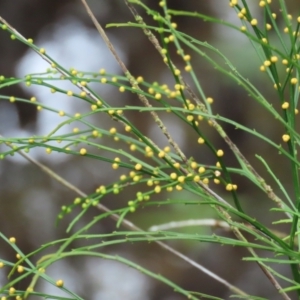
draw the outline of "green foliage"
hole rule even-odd
[[[300,243],[298,239],[299,225],[300,193],[297,150],[300,140],[296,125],[297,108],[299,96],[299,31],[300,17],[294,21],[288,13],[284,1],[278,1],[285,28],[278,24],[270,1],[260,1],[257,5],[261,11],[263,22],[257,22],[246,0],[230,1],[230,9],[234,9],[241,20],[242,26],[238,27],[219,19],[196,12],[169,10],[166,1],[159,2],[161,11],[152,10],[142,1],[126,1],[136,21],[123,24],[110,24],[106,27],[136,27],[143,31],[168,68],[174,82],[172,87],[158,82],[148,83],[141,77],[134,78],[116,53],[105,32],[89,10],[96,27],[122,69],[124,76],[108,73],[104,70],[92,73],[65,67],[63,62],[54,61],[46,50],[34,44],[31,39],[26,39],[4,20],[0,17],[1,27],[15,40],[26,45],[49,63],[49,70],[36,74],[29,74],[24,78],[12,78],[0,77],[0,89],[18,84],[29,86],[38,85],[55,93],[62,94],[84,104],[87,109],[74,115],[45,105],[34,97],[27,99],[12,96],[0,95],[0,99],[12,102],[19,101],[35,105],[38,111],[47,110],[65,119],[46,135],[26,138],[1,136],[0,141],[3,145],[0,158],[4,159],[10,155],[20,154],[30,160],[51,176],[78,194],[76,199],[65,204],[58,216],[58,221],[68,214],[80,211],[66,229],[70,236],[66,239],[49,242],[32,253],[23,253],[13,238],[8,238],[1,234],[1,238],[20,255],[17,263],[2,259],[0,266],[10,268],[10,275],[7,284],[1,288],[2,299],[12,298],[21,299],[34,295],[47,299],[59,298],[34,291],[38,280],[44,280],[64,291],[67,297],[58,299],[83,299],[65,287],[62,280],[56,281],[47,275],[47,268],[54,263],[71,256],[91,256],[120,262],[162,282],[189,299],[219,299],[198,292],[188,291],[163,276],[122,257],[105,254],[102,248],[121,243],[154,242],[225,285],[237,297],[249,299],[265,299],[248,295],[166,244],[165,241],[180,240],[244,247],[250,254],[245,260],[257,263],[285,299],[290,299],[287,293],[294,290],[300,295],[299,251]],[[180,31],[172,20],[173,16],[195,18],[229,27],[248,38],[261,62],[260,70],[268,76],[270,85],[275,87],[279,109],[263,96],[263,92],[240,73],[235,66],[222,52],[212,45]],[[274,116],[273,121],[282,128],[282,141],[274,141],[262,133],[214,112],[214,99],[206,95],[205,89],[194,70],[198,55],[206,60],[214,69],[247,93],[252,101],[256,101],[266,115]],[[106,186],[102,185],[88,196],[49,169],[29,157],[32,148],[44,148],[46,153],[59,152],[67,155],[103,161],[111,165],[113,169],[123,168],[124,173]],[[257,171],[225,132],[223,124],[229,124],[262,142],[269,144],[275,153],[281,153],[280,160],[288,160],[291,165],[291,181],[293,189],[289,190],[272,169],[267,157],[257,156],[273,181],[268,183]],[[212,220],[194,220],[188,223],[173,222],[172,226],[156,226],[156,231],[141,229],[127,220],[128,214],[139,214],[142,209],[153,207],[157,210],[166,205],[171,209],[179,205],[182,211],[188,207],[208,207]],[[196,135],[197,147],[209,149],[216,164],[209,164],[188,157],[173,138],[164,123],[164,118],[169,114]],[[264,193],[266,201],[271,201],[278,218],[271,226],[248,214],[238,189],[239,178],[243,178],[250,185]],[[150,115],[169,143],[162,148],[130,120],[130,112]],[[232,230],[232,237],[207,233],[200,234],[181,231],[176,228],[192,224],[196,226],[220,226]],[[128,205],[110,211],[101,201],[109,195],[120,194],[126,198],[129,187],[135,187],[136,198],[126,199]],[[226,161],[227,152],[217,147],[206,132],[213,128],[234,155],[238,167],[231,167]],[[114,106],[109,98],[104,99],[96,92],[95,85],[109,85],[120,91],[120,106]],[[113,218],[116,222],[116,231],[104,234],[89,234],[90,228],[105,218]],[[94,117],[107,116],[117,124],[108,129],[100,127],[93,122]],[[141,105],[131,106],[122,104],[122,93],[130,93],[141,100]],[[99,210],[99,214],[79,229],[75,227],[88,210]],[[277,272],[274,264],[289,264],[293,276],[289,279]],[[33,278],[27,291],[15,290],[14,286],[27,277]],[[291,227],[288,234],[280,234],[272,227],[279,223],[286,223]],[[152,24],[146,24],[135,10],[142,9],[153,18]],[[185,66],[183,71],[174,64],[174,48]],[[77,248],[70,245],[76,240],[89,240],[88,246]],[[67,90],[58,87],[63,80],[73,84],[73,89]],[[68,134],[61,134],[60,129],[71,124],[75,126]],[[269,257],[259,257],[257,250],[267,251]],[[276,43],[269,38],[271,30],[276,35]],[[36,264],[32,258],[37,253],[41,257]],[[163,200],[157,200],[156,194],[162,194]],[[281,190],[282,196],[277,195],[273,190]],[[49,254],[54,245],[57,250]]]

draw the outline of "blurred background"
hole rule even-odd
[[[17,0],[13,1],[0,0],[0,15],[27,38],[33,38],[38,46],[46,48],[48,54],[59,62],[67,69],[73,67],[79,70],[96,72],[102,68],[113,74],[121,74],[121,71],[94,28],[80,1]],[[66,237],[66,227],[77,211],[67,217],[55,228],[55,221],[62,205],[70,204],[77,196],[51,179],[35,166],[16,155],[0,161],[0,230],[6,237],[15,236],[18,245],[24,253],[29,253],[44,243]],[[117,262],[90,258],[72,258],[55,264],[46,271],[55,279],[63,278],[66,286],[88,300],[109,299],[178,300],[184,298],[165,285]],[[193,66],[206,95],[214,98],[214,112],[232,119],[264,134],[276,143],[280,143],[284,128],[269,115],[237,85],[228,78],[223,76],[204,60],[191,53]],[[256,264],[241,261],[242,257],[248,255],[245,249],[233,248],[217,245],[178,241],[169,243],[175,248],[250,294],[271,299],[281,299]],[[236,31],[194,18],[174,17],[179,29],[202,41],[207,41],[227,55],[239,72],[253,83],[275,108],[279,108],[279,101],[266,74],[259,72],[260,62],[247,39]],[[161,274],[184,288],[228,299],[230,294],[225,287],[154,244],[138,243],[116,245],[101,250],[106,253],[119,255],[131,259],[154,272]],[[134,76],[142,76],[148,82],[173,83],[158,54],[141,31],[135,28],[108,28],[107,33],[125,64]],[[111,183],[118,175],[109,165],[86,158],[54,153],[46,156],[44,149],[33,149],[30,155],[49,166],[65,178],[88,194],[94,191],[99,185]],[[18,102],[13,104],[0,99],[0,134],[7,137],[42,135],[53,129],[62,119],[46,112],[37,112],[36,107]],[[272,168],[291,193],[289,162],[282,158],[268,145],[224,123],[225,130],[249,160],[266,179],[273,183],[261,163],[255,158],[255,154],[264,156]],[[21,77],[33,72],[44,72],[48,66],[41,58],[19,42],[11,40],[8,33],[0,30],[0,75]],[[144,229],[166,222],[215,217],[210,208],[166,207],[155,207],[130,216],[131,220]],[[28,88],[20,85],[1,89],[1,95],[29,98],[33,96],[44,103],[73,114],[89,108],[77,100],[58,94],[52,95],[47,89],[34,86]],[[282,216],[268,211],[274,206],[268,198],[245,180],[238,178],[239,192],[243,206],[250,215],[268,225]],[[169,7],[173,9],[195,11],[217,17],[239,25],[239,21],[234,11],[228,5],[228,1],[213,0],[207,1],[169,0]],[[165,120],[167,127],[188,157],[192,156],[200,163],[208,164],[215,162],[207,150],[197,147],[194,133],[172,118]],[[122,0],[89,0],[89,4],[101,24],[133,21],[133,17]],[[94,89],[107,101],[115,105],[139,105],[139,100],[133,94],[127,93],[120,94],[116,88],[100,85]],[[147,135],[155,139],[160,146],[166,146],[167,142],[159,133],[151,118],[142,113],[131,113],[130,117]],[[104,202],[111,209],[122,207],[137,191],[132,187],[123,195],[105,197]],[[92,233],[104,233],[114,231],[116,223],[108,219],[100,222],[92,229]],[[234,166],[236,162],[217,135],[210,130],[208,134],[217,147],[225,147],[227,163]],[[12,261],[16,260],[14,251],[0,240],[0,257]],[[179,229],[184,232],[215,233],[232,236],[220,229],[200,228]],[[46,283],[39,282],[38,290],[63,296],[59,290]],[[105,116],[92,120],[96,125],[109,129],[112,123]],[[286,1],[291,13],[299,11],[300,5],[297,1]],[[249,0],[255,16],[260,20],[262,16],[258,5]],[[7,282],[8,268],[0,271],[0,286]],[[100,212],[91,210],[82,222],[87,222]],[[273,9],[278,15],[278,22],[284,27],[276,0]],[[289,277],[289,269],[282,266],[276,270]],[[142,9],[137,8],[147,23],[152,21]],[[143,1],[153,8],[158,9],[157,1]],[[25,280],[15,288],[20,289],[26,288],[29,282]],[[161,193],[156,200],[163,200],[171,196]],[[182,66],[181,58],[174,56],[175,62]],[[69,133],[73,127],[65,126],[62,130]],[[278,230],[285,230],[284,226],[278,226]],[[192,197],[188,193],[179,196]],[[187,75],[186,81],[192,82]],[[278,192],[274,183],[274,190]]]

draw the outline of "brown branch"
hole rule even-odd
[[[243,161],[247,168],[256,178],[259,183],[263,188],[269,198],[275,202],[280,208],[284,208],[282,201],[273,191],[270,186],[266,184],[265,180],[260,176],[232,141],[227,134],[214,118],[208,118],[212,125],[220,135],[225,141],[233,152]],[[146,26],[141,16],[137,12],[133,6],[127,1],[129,0],[124,0],[129,9],[133,15],[138,24],[143,26],[142,28],[145,34],[158,52],[163,57],[163,61],[165,61],[167,66],[170,67],[166,60],[166,56],[162,50],[159,42],[153,33]],[[197,96],[191,88],[185,81],[180,74],[178,77],[180,81],[185,87],[194,101],[198,104],[201,111],[207,114],[208,112],[205,106]],[[257,262],[259,266],[267,277],[278,291],[282,289],[280,285],[273,275],[269,271],[261,262]],[[238,239],[242,240],[247,241],[238,228],[232,227],[232,230]],[[216,207],[220,212],[227,220],[231,219],[230,215],[223,209],[220,207]],[[281,293],[282,297],[286,300],[290,300],[286,293]],[[257,256],[254,250],[248,247],[249,252],[254,256]],[[177,69],[174,63],[170,60],[173,69]],[[212,195],[211,191],[208,192]]]
[[[113,55],[116,60],[127,78],[132,86],[137,92],[137,94],[142,103],[147,107],[152,107],[147,98],[143,95],[143,91],[140,88],[137,81],[135,79],[131,74],[123,62],[118,55],[114,47],[110,41],[102,27],[96,18],[85,0],[82,0],[83,5],[85,6],[86,10],[97,30],[101,36],[110,51]],[[184,163],[187,163],[187,158],[181,150],[177,143],[174,140],[161,120],[155,112],[151,111],[150,113],[157,124],[165,136],[167,137],[168,141],[172,146]]]
[[[214,118],[208,118],[211,124],[225,141],[228,145],[232,151],[238,157],[242,160],[247,168],[255,177],[260,185],[266,193],[269,198],[275,202],[278,207],[284,208],[283,201],[276,195],[272,189],[252,166],[238,148],[232,141],[227,134]],[[155,36],[150,29],[146,28],[146,24],[144,22],[142,18],[137,12],[133,5],[128,2],[128,0],[124,0],[124,1],[133,15],[138,24],[142,25],[142,29],[145,34],[166,63],[169,68],[169,65],[166,61],[166,56],[162,50],[163,49]],[[182,85],[184,86],[191,97],[198,105],[202,112],[207,114],[208,112],[205,106],[201,100],[197,96],[191,88],[185,81],[180,74],[178,77]],[[170,60],[171,64],[174,69],[177,69],[175,64]],[[289,217],[291,216],[287,213],[286,213]]]
[[[190,258],[161,241],[153,241],[167,251],[180,258],[186,262],[209,276],[225,286],[234,293],[245,296],[249,296],[244,292],[236,287],[225,280]],[[59,175],[51,169],[43,164],[34,159],[23,151],[19,150],[15,151],[28,161],[35,165],[39,168],[45,173],[70,190],[74,192],[81,197],[87,198],[89,196],[78,188]],[[145,234],[145,237],[149,237],[145,231],[134,224],[125,218],[121,220],[121,225],[130,230],[139,232]],[[96,207],[101,211],[106,212],[111,212],[111,210],[104,205],[99,202]],[[112,213],[108,216],[117,222],[120,220],[120,216],[116,214]],[[7,146],[13,149],[13,145],[9,143],[6,143]]]

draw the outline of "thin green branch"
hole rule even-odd
[[[227,281],[190,258],[176,250],[167,244],[160,241],[155,241],[157,244],[167,251],[173,254],[204,273],[227,287],[228,289],[237,294],[247,296],[247,294]],[[82,197],[86,198],[88,195],[72,184],[60,176],[55,172],[48,167],[32,158],[28,155],[22,151],[17,151],[20,155],[30,162],[35,165],[52,178],[78,195]],[[122,225],[129,230],[141,232],[147,236],[147,233],[130,221],[123,217],[122,221]],[[99,202],[96,207],[101,211],[109,213],[111,212],[111,210]],[[116,214],[110,214],[110,217],[118,223],[120,216]]]
[[[87,12],[94,24],[97,30],[101,36],[110,51],[111,52],[121,68],[123,72],[128,79],[133,88],[137,91],[137,94],[139,98],[146,107],[152,107],[148,100],[144,95],[137,82],[133,76],[132,76],[127,68],[123,62],[118,55],[114,47],[110,41],[102,27],[96,18],[85,0],[81,0]],[[161,120],[155,112],[151,111],[151,114],[154,120],[158,125],[164,135],[167,137],[168,141],[173,147],[176,152],[185,164],[187,162],[187,158],[181,150],[177,143],[174,140]]]

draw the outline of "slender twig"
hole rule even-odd
[[[96,28],[106,44],[109,49],[119,64],[122,70],[129,80],[135,90],[136,89],[138,92],[138,97],[146,107],[151,107],[151,106],[146,97],[142,94],[142,90],[139,88],[138,84],[117,54],[113,46],[99,22],[97,20],[87,3],[86,0],[81,0],[87,11]],[[158,124],[162,131],[167,137],[169,142],[174,148],[178,155],[186,162],[186,158],[178,146],[171,137],[166,128],[155,112],[151,112],[154,119]],[[245,238],[239,230],[238,228],[232,226],[232,230],[238,239],[245,240]],[[215,198],[219,199],[220,197],[206,186],[206,185],[201,183],[202,188]],[[231,217],[224,209],[220,207],[216,207],[228,221],[230,221]],[[269,271],[261,264],[258,265],[263,269],[264,273],[269,273]],[[274,277],[276,283],[275,287],[280,286]],[[272,274],[269,274],[268,278],[273,278]],[[142,17],[138,16],[142,23],[143,22]],[[226,137],[225,141],[228,141],[229,137]],[[251,249],[251,252],[255,253],[253,249]],[[217,124],[219,129],[221,126]],[[124,1],[129,4],[127,0]],[[188,171],[184,169],[185,173]],[[243,154],[238,151],[241,155]],[[182,82],[184,80],[181,78]],[[272,283],[275,282],[271,280]],[[157,40],[158,46],[159,44]],[[246,158],[242,157],[246,160]]]
[[[268,185],[265,181],[252,166],[238,148],[232,141],[227,134],[215,119],[216,118],[208,118],[211,124],[225,141],[236,156],[240,158],[244,163],[246,167],[255,177],[263,189],[266,193],[268,197],[276,203],[279,208],[284,208],[283,201],[275,194],[270,185]],[[169,67],[168,60],[166,60],[166,56],[159,42],[153,33],[146,26],[141,16],[137,12],[133,5],[128,2],[128,0],[124,0],[129,9],[138,23],[143,26],[143,31],[158,52],[162,57],[167,66]],[[180,74],[178,77],[182,85],[183,84],[193,100],[197,103],[199,107],[204,113],[208,113],[208,112],[205,106],[202,102],[197,96],[191,88],[185,81]],[[177,69],[175,64],[170,60],[171,65],[175,69]],[[287,212],[284,213],[291,218],[291,215]]]
[[[32,47],[30,48],[34,51],[54,69],[55,69],[62,75],[68,77],[70,74],[64,70],[59,66],[57,66],[53,60],[44,53],[40,51],[37,47]],[[7,26],[14,35],[22,41],[27,44],[28,44],[28,42],[26,38],[11,25],[4,19],[0,16],[0,21]],[[96,102],[100,100],[93,94],[84,86],[79,82],[76,81],[76,83],[73,82],[76,86],[86,93],[90,98]]]
[[[247,168],[256,178],[270,199],[274,201],[280,208],[284,208],[282,200],[274,193],[272,189],[265,181],[256,171],[240,151],[236,145],[232,141],[227,134],[214,118],[208,118],[212,125],[217,131],[229,146],[232,151],[242,160]],[[169,67],[168,61],[171,63],[173,68],[176,68],[175,64],[170,60],[166,60],[166,57],[159,42],[153,33],[146,26],[144,22],[142,17],[138,14],[134,7],[127,1],[129,0],[124,0],[133,15],[135,19],[139,24],[143,25],[143,31],[155,48],[163,58],[166,63]],[[178,77],[181,83],[184,85],[194,101],[199,105],[199,107],[203,112],[208,113],[208,112],[205,106],[182,77],[180,74]],[[266,267],[262,263],[258,262],[260,267],[267,277],[278,291],[281,289],[280,285]],[[232,226],[232,229],[237,238],[241,240],[246,240],[240,231],[236,228]],[[227,220],[231,219],[229,215],[225,210],[220,207],[217,208]],[[249,252],[254,256],[257,256],[254,250],[248,247]],[[281,293],[284,299],[290,299],[285,293]],[[290,218],[290,213],[286,213],[287,214]]]
[[[197,220],[190,219],[192,220],[177,221],[173,221],[171,222],[158,225],[153,225],[147,230],[151,231],[155,231],[168,230],[176,228],[199,226],[206,226],[214,228],[222,228],[227,230],[231,228],[230,227],[228,223],[226,222],[214,219],[195,219]]]
[[[286,300],[291,300],[291,298],[284,292],[282,292],[282,288],[279,283],[276,279],[268,269],[268,267],[262,262],[258,260],[257,263],[265,275],[269,280],[281,296]],[[258,258],[258,256],[255,251],[251,248],[247,247],[248,250],[253,256],[254,257]],[[246,242],[248,241],[241,235],[240,240],[244,240]]]
[[[69,76],[69,74],[60,67],[56,65],[54,61],[48,56],[34,48],[31,49],[36,52],[44,60],[61,74],[65,76]],[[197,184],[209,195],[218,201],[231,207],[231,205],[221,197],[214,192],[205,184],[200,180]],[[12,33],[25,43],[28,43],[26,38],[13,27],[4,19],[0,15],[0,21],[6,25],[10,29]],[[80,82],[76,82],[75,85],[83,91],[93,100],[96,102],[100,100],[84,86]],[[166,160],[167,160],[173,164],[176,162],[174,159],[167,154],[165,156]],[[179,170],[184,174],[189,174],[190,172],[181,165]],[[151,140],[147,139],[147,140],[158,152],[159,147]],[[121,123],[125,126],[124,122],[119,119],[115,119]],[[183,159],[186,160],[184,153],[183,155]],[[118,57],[122,64],[125,64]],[[95,21],[97,21],[94,16]],[[150,107],[153,107],[150,105],[149,103]]]
[[[159,241],[155,242],[168,251],[181,258],[226,286],[232,291],[241,295],[246,295],[245,293],[218,276],[197,263],[171,247]],[[129,72],[126,67],[119,58],[101,26],[96,19],[84,0],[82,0],[86,7],[94,23],[102,37],[105,41],[117,60],[132,86],[138,92],[142,92],[133,76]],[[71,184],[47,167],[35,160],[29,157],[26,153],[19,151],[21,155],[36,165],[53,178],[79,195],[85,198],[87,195],[79,189]],[[162,122],[154,112],[152,112],[155,121],[166,136],[169,142],[184,162],[187,162],[185,156],[170,135]],[[228,204],[228,203],[202,183],[200,183],[203,189],[210,195],[222,202]],[[141,229],[128,220],[124,219],[122,222],[123,226],[132,230],[142,231]],[[0,16],[0,21],[9,26],[10,30],[25,42],[26,40],[23,36],[2,18]],[[98,101],[97,97],[94,95],[87,89],[79,83],[75,83],[79,88],[86,92],[91,99]],[[138,93],[139,98],[140,98],[145,106],[152,107],[145,96]],[[47,56],[33,48],[40,56],[50,64],[52,64],[52,60]],[[111,211],[105,206],[99,203],[98,209],[107,212]],[[62,75],[67,75],[69,74],[59,67],[55,67]],[[120,217],[116,214],[112,214],[112,218],[117,221]],[[238,229],[232,228],[234,232]],[[226,219],[230,219],[229,214]],[[187,173],[186,169],[183,173]],[[224,216],[224,211],[222,213]]]
[[[57,66],[53,60],[49,57],[35,48],[31,48],[39,55],[48,63],[61,74],[65,76],[66,76],[70,75],[59,66]],[[220,202],[227,205],[227,207],[231,205],[221,197],[214,192],[206,185],[200,180],[197,184],[202,187],[203,190],[209,195]],[[8,27],[14,35],[24,42],[27,43],[27,39],[13,27],[4,19],[0,16],[0,21]],[[93,94],[84,86],[79,82],[76,82],[75,85],[83,91],[93,100],[97,103],[99,99]],[[173,164],[177,161],[171,158],[167,153],[165,157],[169,162]],[[154,148],[158,151],[159,147],[152,141],[148,139],[146,140],[150,143],[151,143]],[[190,172],[181,166],[180,167],[180,171],[184,174],[189,174]],[[127,125],[124,122],[119,119],[116,120],[124,125]],[[120,59],[118,56],[118,60],[120,60],[123,65],[124,65]],[[184,158],[182,159],[186,159],[184,155],[183,154]],[[96,20],[97,23],[97,21],[94,16],[95,21]],[[152,106],[149,103],[150,107]]]
[[[114,47],[110,41],[102,27],[96,18],[85,0],[82,0],[82,2],[85,7],[87,12],[95,26],[108,48],[111,52],[115,58],[122,70],[125,75],[128,79],[134,90],[136,90],[138,97],[146,107],[152,107],[147,98],[143,95],[143,91],[140,88],[137,81],[135,79],[131,74],[123,62],[118,55]],[[166,127],[157,114],[153,111],[150,111],[151,114],[155,122],[156,122],[163,133],[167,138],[170,145],[172,145],[176,153],[177,153],[184,163],[187,163],[187,159],[186,157],[168,131]]]
[[[138,84],[135,79],[131,76],[129,71],[117,53],[113,46],[102,27],[98,21],[89,7],[85,0],[81,0],[87,11],[96,28],[106,44],[109,49],[119,64],[122,70],[127,77],[129,76],[129,80],[133,87],[138,93],[138,97],[143,103],[147,107],[152,107],[145,96],[140,93],[144,92],[139,88]],[[172,138],[167,129],[154,111],[151,111],[151,113],[156,121],[157,121],[162,131],[167,137],[169,142],[174,148],[177,153],[182,159],[187,164],[186,157]],[[196,183],[208,194],[218,201],[225,204],[229,207],[232,206],[225,200],[213,191],[205,184],[200,180]],[[186,169],[181,166],[180,165],[180,169],[184,174],[188,175],[190,172]],[[171,162],[173,163],[175,162],[169,155],[164,156]]]
[[[129,80],[135,90],[139,91],[138,96],[143,103],[147,107],[151,107],[146,97],[140,93],[143,91],[139,88],[138,84],[117,54],[114,48],[102,27],[87,4],[86,0],[81,0],[95,26],[101,36],[109,49],[119,64],[122,70]],[[158,117],[155,112],[152,111],[154,119],[158,124],[162,131],[167,137],[170,143],[174,148],[178,155],[185,161],[186,161],[184,154],[181,151],[176,143],[175,143]],[[264,273],[270,274],[267,277],[275,280],[271,280],[272,283],[276,282],[275,288],[280,285],[268,270],[261,264],[258,265],[262,268]],[[224,138],[224,131],[221,135],[230,146],[234,145],[239,154],[240,154],[247,163],[247,165],[250,165],[244,157],[240,152],[238,148],[233,144],[227,135]],[[232,226],[232,230],[238,239],[245,240],[245,238],[237,227]],[[220,197],[206,186],[201,183],[202,188],[210,195],[213,195],[214,198],[219,199]],[[231,217],[224,209],[220,207],[216,207],[226,219],[230,222]],[[149,29],[149,34],[147,35],[150,40],[154,38],[156,41],[156,49],[159,43]],[[143,23],[143,19],[137,15],[135,16],[138,21]],[[219,124],[215,123],[214,126],[217,129],[223,129]],[[249,249],[251,253],[255,253],[253,249]],[[182,82],[183,82],[182,76],[180,77]],[[129,4],[127,0],[124,1]],[[184,169],[185,173],[188,171]],[[162,51],[159,52],[163,55]],[[214,123],[216,121],[213,119]],[[219,133],[221,131],[217,130]]]
[[[165,243],[160,241],[153,241],[167,251],[173,254],[204,273],[215,280],[224,285],[230,290],[235,293],[240,295],[247,296],[247,294],[238,288],[228,282],[224,279],[219,276],[206,268],[197,262],[171,247]],[[28,161],[35,165],[51,177],[70,190],[74,192],[80,196],[86,198],[88,195],[78,188],[59,175],[50,168],[31,157],[22,150],[17,150],[18,155],[19,154]],[[125,218],[123,218],[121,222],[122,226],[130,230],[139,232],[144,233],[147,238],[147,232],[146,232]],[[111,210],[104,205],[99,202],[96,207],[101,211],[106,212],[111,212]],[[120,216],[112,213],[113,214],[108,215],[117,222],[120,220]],[[7,142],[6,145],[12,148],[13,146]],[[1,134],[0,137],[4,137]]]

